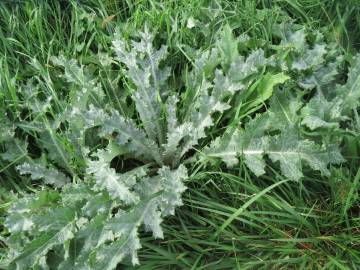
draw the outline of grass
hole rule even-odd
[[[207,172],[194,180],[189,192],[185,194],[186,206],[179,211],[176,217],[166,223],[166,240],[160,245],[143,243],[145,247],[140,253],[144,263],[136,269],[177,269],[171,267],[176,265],[181,269],[224,269],[356,269],[359,259],[358,240],[359,220],[357,216],[358,206],[352,194],[345,191],[339,197],[339,183],[337,179],[314,179],[308,179],[301,184],[285,182],[278,177],[254,181],[251,177],[219,172]],[[356,188],[359,173],[347,188]],[[350,212],[345,202],[351,200]],[[329,193],[335,196],[329,198]],[[164,265],[172,265],[167,268]]]
[[[231,171],[219,165],[192,164],[193,176],[187,181],[188,190],[184,195],[185,205],[179,209],[175,215],[164,222],[165,240],[155,240],[144,232],[141,249],[139,253],[141,265],[136,267],[124,264],[124,269],[332,269],[358,269],[360,265],[360,226],[358,193],[360,186],[359,145],[352,141],[354,147],[348,150],[350,157],[346,167],[333,168],[332,177],[326,178],[316,175],[297,183],[287,181],[270,166],[266,177],[255,178],[242,163]],[[153,1],[149,0],[137,1],[92,1],[2,1],[0,9],[0,107],[5,108],[10,118],[21,114],[24,102],[19,97],[19,86],[31,78],[38,82],[44,82],[44,90],[59,101],[57,106],[62,106],[61,98],[68,93],[62,88],[59,92],[54,70],[50,63],[50,57],[61,53],[70,58],[77,58],[80,62],[94,64],[106,93],[119,110],[124,107],[125,100],[118,98],[117,83],[123,79],[118,70],[108,69],[98,64],[94,53],[110,51],[111,37],[119,26],[129,35],[146,24],[160,33],[157,42],[168,44],[170,51],[170,60],[176,68],[173,77],[177,77],[176,71],[184,70],[189,64],[188,47],[205,48],[211,45],[222,26],[228,23],[237,34],[247,33],[265,48],[272,43],[272,25],[286,19],[285,13],[290,15],[296,22],[325,32],[330,40],[335,40],[350,54],[360,50],[360,5],[357,1],[309,0],[206,1]],[[0,211],[6,209],[12,198],[8,191],[12,190],[19,193],[34,189],[29,180],[18,176],[12,164],[4,163],[0,158]],[[68,155],[60,137],[52,137],[52,141],[59,145],[57,155]],[[82,165],[66,163],[71,170]],[[38,139],[30,128],[27,135]],[[360,121],[356,130],[360,133]]]

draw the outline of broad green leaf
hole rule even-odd
[[[259,81],[252,87],[248,89],[246,93],[244,93],[245,99],[246,100],[244,105],[242,105],[242,111],[246,111],[257,106],[262,104],[270,98],[273,94],[274,87],[285,82],[291,78],[283,73],[273,74],[268,73],[261,77]]]

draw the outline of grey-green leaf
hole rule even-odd
[[[280,167],[283,174],[290,179],[294,180],[298,180],[303,176],[302,163],[304,162],[314,170],[317,170],[328,176],[330,173],[328,167],[329,164],[337,164],[344,161],[338,149],[334,148],[333,146],[323,147],[318,145],[311,141],[300,139],[296,131],[289,129],[280,134],[282,135],[272,137],[269,144],[270,146],[267,152],[272,161],[276,162],[280,162]]]
[[[330,102],[326,100],[326,98],[322,94],[318,94],[311,99],[301,111],[302,116],[303,118],[302,123],[312,130],[319,128],[335,128],[339,127],[340,121],[344,119],[341,114],[342,112],[342,108],[341,104],[338,100],[334,100]]]
[[[20,174],[30,174],[32,180],[36,180],[43,179],[44,183],[53,185],[57,187],[60,187],[64,185],[69,182],[70,182],[70,179],[64,174],[55,169],[50,168],[46,168],[46,167],[40,164],[34,164],[24,163],[22,164],[17,166],[17,168]]]
[[[61,245],[68,240],[74,238],[74,225],[70,223],[62,228],[61,230],[55,231],[47,232],[36,238],[24,247],[24,249],[20,253],[11,263],[16,264],[16,269],[21,270],[25,269],[29,269],[37,264],[41,258],[47,254],[53,247],[57,245]]]
[[[342,110],[344,114],[348,114],[351,110],[356,108],[359,106],[360,102],[360,54],[358,54],[355,59],[354,63],[349,72],[348,77],[347,83],[344,85],[338,86],[336,90],[337,95],[337,99],[341,99],[342,103]]]
[[[138,196],[131,191],[131,186],[134,185],[133,180],[129,181],[129,177],[135,177],[135,175],[124,176],[116,173],[114,169],[110,167],[110,161],[106,161],[106,152],[103,150],[98,150],[96,155],[99,160],[88,160],[88,166],[87,171],[89,174],[93,174],[96,181],[95,188],[97,190],[107,190],[113,199],[118,199],[122,200],[126,204],[133,204],[138,202],[139,200]]]

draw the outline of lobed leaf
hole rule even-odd
[[[35,164],[23,163],[22,165],[18,165],[17,168],[20,174],[30,174],[30,176],[32,180],[36,180],[43,179],[44,183],[48,184],[53,185],[56,187],[60,187],[64,185],[69,182],[70,182],[70,179],[64,174],[55,169],[50,169],[40,164]]]

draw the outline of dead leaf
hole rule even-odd
[[[114,19],[115,15],[114,13],[113,15],[111,15],[105,18],[102,22],[101,27],[104,28],[105,28],[106,25]]]

